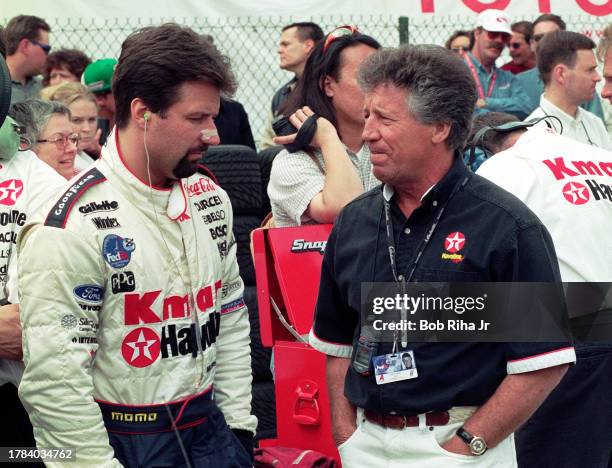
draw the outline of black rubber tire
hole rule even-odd
[[[258,425],[255,437],[256,440],[265,439],[271,439],[276,438],[277,434],[274,382],[261,382],[259,383],[254,383],[252,387],[252,413],[258,417]]]
[[[272,381],[272,376],[270,368],[271,354],[271,348],[264,348],[261,342],[259,318],[257,299],[257,292],[255,286],[245,287],[244,295],[244,299],[248,309],[251,328],[250,336],[251,340],[251,363],[253,379],[254,382],[267,382]]]
[[[262,194],[262,216],[264,216],[271,211],[270,201],[268,196],[267,189],[270,177],[270,174],[273,161],[276,156],[283,148],[282,146],[276,146],[260,151],[258,154],[261,170]]]
[[[246,215],[240,215],[234,217],[233,231],[235,239],[237,243],[237,252],[236,254],[241,276],[246,286],[255,285],[255,275],[253,261],[250,249],[250,234],[253,229],[259,227],[261,220],[260,216]]]
[[[202,162],[215,176],[219,184],[228,194],[231,200],[234,214],[259,214],[262,207],[261,172],[257,153],[251,148],[239,145],[220,145],[209,148],[203,157]]]
[[[9,108],[11,103],[11,98],[12,92],[10,74],[4,58],[0,55],[0,126],[2,126],[8,113]]]

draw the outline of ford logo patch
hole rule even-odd
[[[74,288],[73,292],[78,301],[93,305],[99,305],[103,303],[104,288],[96,285],[88,284],[90,285],[81,285]]]

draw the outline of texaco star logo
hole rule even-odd
[[[590,200],[590,195],[588,190],[586,186],[580,183],[574,182],[568,182],[562,189],[565,199],[569,202],[575,205],[581,205],[586,203]]]
[[[19,197],[23,191],[23,184],[21,180],[13,179],[9,179],[0,183],[0,204],[8,206],[14,205]]]
[[[146,367],[156,361],[160,353],[160,340],[156,333],[149,328],[142,327],[133,330],[124,338],[121,351],[124,358],[129,365],[141,368]]]
[[[445,249],[451,253],[455,253],[461,250],[465,246],[466,239],[463,233],[459,232],[454,232],[449,234],[445,240]]]

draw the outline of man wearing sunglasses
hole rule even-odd
[[[534,67],[536,62],[535,55],[530,46],[530,40],[533,34],[533,27],[531,22],[527,21],[521,21],[511,24],[512,34],[509,46],[509,52],[512,60],[501,67],[504,70],[517,74],[528,70]]]
[[[528,106],[529,108],[528,113],[532,112],[540,105],[540,97],[544,91],[544,84],[540,77],[538,67],[532,69],[517,75],[516,79],[523,89],[529,100]],[[530,41],[530,45],[537,58],[537,54],[538,44],[545,35],[552,32],[562,30],[566,30],[566,24],[560,16],[553,14],[542,14],[533,23],[533,35]],[[596,95],[591,101],[581,104],[581,107],[591,112],[604,121],[602,106]]]
[[[6,45],[6,62],[11,76],[12,88],[11,104],[31,98],[36,98],[42,87],[42,81],[35,76],[42,73],[47,56],[51,49],[49,42],[49,33],[51,29],[47,22],[43,19],[35,16],[21,15],[11,18],[4,31],[4,38]]]
[[[489,9],[480,13],[477,20],[477,26],[474,32],[474,42],[471,52],[464,55],[464,59],[476,83],[478,98],[476,109],[477,114],[493,111],[508,112],[522,119],[529,114],[527,96],[517,83],[512,73],[497,68],[496,62],[504,48],[509,43],[512,33],[509,20],[506,14],[501,10]]]

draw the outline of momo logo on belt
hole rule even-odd
[[[323,256],[327,241],[307,241],[303,239],[295,239],[291,247],[290,251],[294,253],[301,253],[314,251],[318,251]]]
[[[99,305],[103,303],[104,288],[97,285],[89,284],[77,286],[73,289],[73,293],[77,300],[77,301],[92,305]]]
[[[195,183],[189,184],[185,184],[184,187],[187,191],[189,197],[197,196],[205,192],[215,191],[214,185],[211,180],[203,177],[200,177]]]
[[[123,238],[114,234],[109,234],[104,239],[102,248],[104,260],[113,268],[123,268],[130,262],[132,253],[135,249],[135,244],[132,238]]]
[[[154,310],[155,304],[161,293],[161,290],[142,293],[129,293],[124,295],[124,325],[134,325],[152,323],[159,323],[171,319],[188,317],[191,313],[188,294],[167,296],[163,299],[160,312],[159,306]],[[206,312],[209,308],[214,306],[213,295],[221,288],[222,284],[220,280],[214,283],[214,291],[212,285],[208,285],[200,289],[195,296],[195,303],[198,309],[202,312]]]
[[[0,183],[0,204],[8,206],[11,206],[15,204],[22,193],[24,186],[22,181],[17,179],[8,179]]]
[[[552,173],[556,180],[561,180],[567,177],[574,177],[582,175],[599,176],[607,176],[612,177],[612,162],[598,161],[570,161],[571,167],[565,161],[563,157],[558,157],[553,160],[544,160],[542,161]]]
[[[117,412],[113,411],[111,414],[111,421],[118,421],[132,423],[149,422],[153,422],[157,420],[157,413],[153,412],[149,413],[139,413]]]

